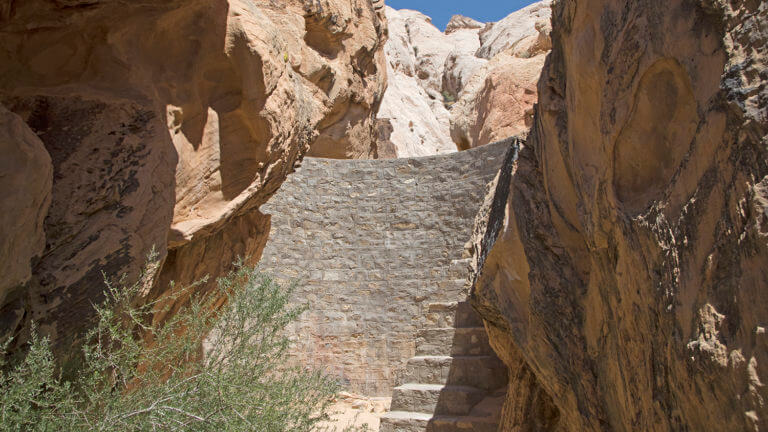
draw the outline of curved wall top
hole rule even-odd
[[[484,199],[486,185],[495,177],[512,139],[462,152],[428,157],[379,160],[342,160],[307,158],[270,201],[261,207],[261,211],[272,216],[271,232],[260,266],[283,282],[298,278],[303,282],[295,293],[296,302],[308,302],[310,307],[288,331],[296,343],[290,353],[301,364],[320,367],[340,377],[350,390],[368,395],[389,395],[398,374],[415,351],[415,333],[427,321],[426,308],[429,303],[463,300],[468,261],[463,255],[464,245],[471,234],[474,218]]]

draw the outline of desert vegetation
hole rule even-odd
[[[0,375],[0,429],[11,431],[151,431],[155,430],[242,431],[305,431],[316,430],[338,388],[337,382],[320,372],[286,366],[286,349],[290,344],[283,331],[305,308],[288,302],[293,286],[283,287],[257,269],[239,262],[233,271],[217,280],[218,294],[205,296],[192,295],[181,310],[166,315],[165,305],[178,303],[167,299],[136,305],[151,270],[145,270],[137,283],[126,284],[124,278],[112,282],[105,276],[105,301],[94,306],[97,317],[79,352],[79,360],[62,368],[52,352],[48,339],[33,325],[32,336],[23,354],[4,359]],[[172,287],[175,300],[194,291],[194,287],[182,288]],[[215,307],[222,295],[227,299],[224,308]],[[4,352],[10,341],[4,343]]]

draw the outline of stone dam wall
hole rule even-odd
[[[301,166],[261,210],[272,217],[269,239],[259,266],[280,281],[300,280],[301,284],[295,293],[295,301],[308,303],[310,308],[288,330],[295,343],[291,351],[292,359],[300,364],[320,368],[339,377],[350,391],[372,396],[389,396],[408,359],[415,354],[415,335],[429,320],[426,310],[429,304],[459,301],[466,297],[467,258],[464,254],[464,246],[470,236],[475,215],[480,208],[489,182],[494,178],[512,141],[507,140],[463,152],[428,157],[381,160],[342,160],[305,158]]]

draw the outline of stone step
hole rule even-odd
[[[423,432],[426,430],[428,423],[432,417],[432,414],[415,412],[399,411],[391,411],[386,413],[380,418],[379,432]]]
[[[380,420],[379,431],[386,432],[496,432],[498,428],[498,420],[493,418],[468,416],[433,416],[427,413],[421,413],[398,411],[390,411],[382,416]]]
[[[420,413],[397,411],[392,411],[383,415],[380,420],[379,431],[386,432],[496,432],[498,428],[498,420],[494,418],[469,416],[433,416],[427,413]]]
[[[428,328],[417,331],[416,342],[416,356],[429,355],[495,355],[489,344],[488,336],[484,327],[476,327],[454,328]]]
[[[486,390],[496,389],[506,384],[507,380],[507,370],[503,363],[495,356],[417,356],[410,359],[407,364],[400,383],[445,384],[471,386]]]
[[[391,409],[395,411],[425,412],[449,415],[466,415],[470,413],[473,407],[483,400],[487,393],[474,387],[437,384],[421,384],[410,383],[394,388]]]
[[[426,328],[435,328],[456,327],[460,328],[469,327],[483,327],[483,321],[477,313],[467,301],[462,302],[430,303],[427,308],[427,319]]]
[[[484,417],[462,416],[436,416],[430,420],[426,429],[427,432],[497,432],[498,428],[498,420],[493,418]]]

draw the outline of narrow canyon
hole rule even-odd
[[[49,338],[58,361],[66,363],[94,319],[93,305],[104,300],[104,277],[137,281],[150,254],[156,257],[135,304],[165,303],[152,319],[162,323],[190,301],[179,286],[225,301],[215,282],[242,258],[286,284],[299,281],[292,300],[308,307],[287,329],[291,365],[324,371],[345,390],[337,406],[383,432],[526,431],[768,431],[768,121],[768,0],[540,0],[490,23],[455,14],[442,31],[421,11],[392,8],[379,0],[0,0],[0,339],[11,353],[23,351],[34,327]]]

